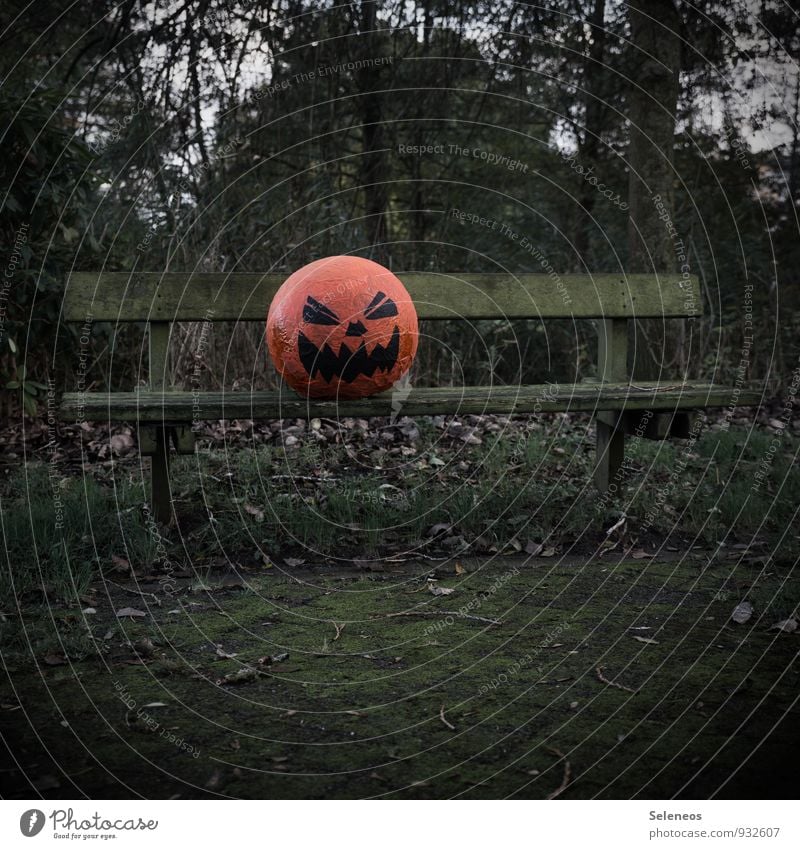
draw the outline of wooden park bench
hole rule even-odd
[[[60,407],[61,421],[126,422],[138,428],[140,454],[152,456],[152,504],[154,516],[164,524],[171,519],[169,460],[171,445],[180,453],[194,452],[194,425],[203,420],[363,417],[392,415],[479,414],[519,414],[557,411],[594,413],[598,432],[594,480],[601,491],[607,490],[622,468],[626,432],[631,432],[646,410],[654,411],[643,436],[688,435],[686,410],[758,404],[761,396],[755,391],[691,381],[631,382],[628,369],[628,323],[634,318],[689,318],[701,314],[701,299],[697,279],[671,275],[563,275],[556,284],[548,274],[482,274],[398,273],[412,296],[420,319],[596,319],[599,341],[597,379],[573,385],[479,386],[411,389],[400,401],[391,392],[356,401],[316,401],[300,397],[287,388],[277,391],[180,391],[169,385],[168,352],[172,322],[265,321],[268,307],[285,275],[249,273],[154,273],[82,272],[69,275],[62,315],[66,322],[146,322],[149,329],[149,374],[147,387],[125,392],[64,393]]]

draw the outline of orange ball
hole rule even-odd
[[[387,390],[411,367],[418,346],[418,318],[411,298],[403,284],[391,271],[370,260],[353,256],[334,256],[315,261],[294,272],[281,286],[270,305],[266,325],[266,340],[273,363],[288,384],[301,395],[323,399],[351,399],[365,397]]]

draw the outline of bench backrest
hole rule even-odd
[[[603,318],[610,319],[689,317],[702,313],[697,277],[686,275],[638,275],[476,274],[400,272],[396,274],[407,287],[421,319]],[[82,322],[88,317],[95,321],[125,322],[220,321],[225,320],[264,321],[270,301],[288,274],[167,272],[73,272],[69,278],[63,303],[63,319],[68,322]]]
[[[697,277],[688,275],[638,275],[478,274],[401,272],[396,275],[405,283],[421,319],[493,319],[598,318],[598,373],[602,380],[619,381],[627,379],[628,319],[639,318],[694,317],[702,312]],[[149,383],[152,390],[169,388],[169,340],[172,321],[264,321],[270,302],[287,275],[248,273],[138,272],[75,272],[70,275],[63,303],[64,321],[149,322]]]

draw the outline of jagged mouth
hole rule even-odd
[[[338,354],[326,343],[320,349],[300,331],[299,336],[299,358],[311,378],[319,374],[329,383],[335,376],[346,383],[351,383],[359,376],[372,377],[378,370],[388,372],[395,366],[398,357],[400,336],[399,326],[395,326],[390,340],[386,347],[377,343],[369,353],[363,340],[355,350],[350,349],[347,344],[341,343]]]

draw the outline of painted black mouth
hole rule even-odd
[[[343,342],[337,355],[327,343],[320,349],[300,331],[299,336],[299,357],[309,376],[313,379],[318,372],[329,383],[334,376],[347,383],[351,383],[360,376],[372,377],[376,371],[390,371],[396,364],[399,351],[400,332],[399,327],[395,325],[390,341],[386,347],[376,343],[372,351],[368,352],[364,341],[353,351]]]

